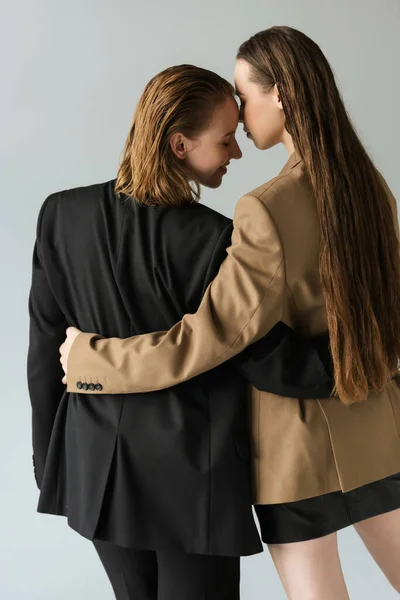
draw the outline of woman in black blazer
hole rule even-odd
[[[39,215],[30,300],[30,334],[28,377],[33,419],[33,440],[36,481],[40,489],[39,512],[67,516],[70,527],[94,542],[118,599],[137,598],[148,600],[214,598],[232,600],[239,597],[239,557],[263,551],[252,515],[246,401],[246,379],[280,395],[314,397],[330,395],[332,381],[324,366],[328,361],[326,338],[317,339],[314,344],[298,339],[290,329],[280,323],[268,336],[229,363],[173,388],[143,395],[93,396],[65,392],[58,352],[67,325],[122,338],[151,331],[168,329],[187,312],[195,312],[207,287],[216,274],[230,244],[232,225],[228,218],[198,203],[200,186],[219,187],[231,160],[242,157],[235,136],[239,113],[231,85],[212,72],[186,65],[165,70],[149,82],[138,104],[116,181],[55,193],[46,200]],[[291,384],[281,375],[289,370]]]

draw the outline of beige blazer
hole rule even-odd
[[[235,210],[232,244],[215,280],[210,284],[196,313],[187,315],[168,332],[159,332],[126,339],[104,339],[94,333],[83,333],[74,341],[68,361],[67,390],[77,391],[76,382],[101,384],[102,390],[88,393],[124,393],[157,390],[185,381],[224,362],[264,335],[280,320],[306,335],[315,335],[327,329],[327,320],[318,267],[320,237],[315,197],[304,172],[303,162],[293,153],[280,175],[240,199]],[[254,498],[256,504],[288,502],[320,495],[337,490],[347,491],[400,471],[400,389],[391,381],[381,393],[371,393],[365,402],[347,408],[335,398],[300,401],[250,389]],[[397,224],[396,202],[388,189],[391,198]]]

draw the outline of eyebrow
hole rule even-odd
[[[242,94],[235,86],[235,94],[238,96],[244,96],[243,92]]]
[[[236,130],[229,132],[223,135],[225,136],[222,137],[227,137],[235,134],[236,132]]]

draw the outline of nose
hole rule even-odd
[[[237,142],[236,138],[234,138],[231,153],[231,158],[236,159],[240,159],[242,156],[242,152]]]

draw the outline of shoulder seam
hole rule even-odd
[[[51,198],[55,198],[53,199],[59,198],[60,193],[54,193],[47,196],[47,197],[43,203],[39,212],[39,214],[37,224],[37,228],[36,235],[37,239],[41,244],[41,239],[43,220],[45,211]]]
[[[267,205],[263,202],[261,196],[271,188],[269,188],[259,196],[251,192],[245,195],[252,196],[261,202],[263,206],[267,212],[270,220],[273,225],[276,235],[279,240],[279,243],[282,255],[282,259],[277,270],[278,272],[279,267],[283,264],[284,271],[285,275],[285,286],[289,287],[287,281],[287,269],[285,253],[284,247],[281,236],[277,227],[274,219]],[[271,187],[277,182],[275,180],[270,187]],[[282,176],[283,178],[286,174]],[[272,279],[271,282],[272,284]]]
[[[279,175],[274,178],[266,183],[261,185],[247,193],[243,195],[246,196],[253,196],[261,200],[266,193],[270,191],[270,189],[285,178],[291,175],[289,174],[291,173],[285,173],[280,175]],[[256,193],[256,190],[262,187],[263,185],[267,185],[267,187],[260,193]]]

